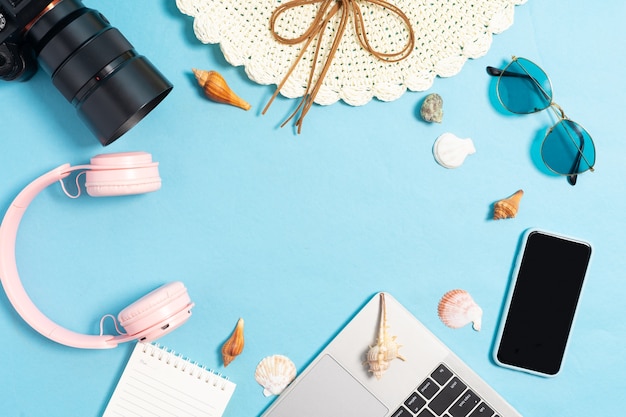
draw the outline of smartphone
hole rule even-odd
[[[542,376],[556,376],[560,371],[581,293],[591,258],[592,248],[590,244],[578,239],[536,229],[530,229],[524,233],[516,259],[509,289],[493,351],[493,356],[496,363],[502,366],[519,370]]]

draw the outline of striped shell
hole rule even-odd
[[[262,359],[258,365],[255,372],[255,380],[264,388],[263,393],[265,396],[278,395],[295,379],[296,373],[296,368],[293,362],[285,356],[281,355],[273,355]]]
[[[496,202],[493,207],[493,219],[496,220],[512,218],[516,216],[519,209],[520,201],[524,193],[521,189],[509,197]]]
[[[215,71],[209,71],[196,69],[192,69],[198,83],[202,88],[207,98],[219,103],[228,104],[246,110],[250,109],[251,105],[240,97],[231,89],[222,75]]]
[[[453,328],[460,328],[470,323],[473,323],[473,327],[476,331],[480,331],[483,311],[482,310],[467,291],[459,289],[455,289],[448,292],[442,297],[438,305],[438,315],[442,322],[447,326]]]
[[[237,356],[242,353],[244,346],[244,319],[240,317],[233,332],[227,341],[223,344],[221,352],[222,352],[222,355],[224,367],[228,366],[235,358]]]

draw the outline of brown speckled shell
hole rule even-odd
[[[427,122],[432,122],[441,123],[443,116],[443,100],[441,96],[435,93],[427,95],[420,109],[420,114],[423,120]]]

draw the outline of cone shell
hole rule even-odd
[[[467,291],[460,289],[456,289],[448,292],[442,297],[438,305],[438,315],[442,322],[447,326],[453,328],[460,328],[470,323],[473,323],[473,327],[476,331],[480,330],[483,311],[480,306],[479,307]]]
[[[493,214],[493,219],[495,220],[511,218],[515,217],[518,212],[519,206],[520,201],[524,193],[523,190],[520,189],[508,198],[498,201],[494,203]]]
[[[248,111],[252,106],[233,92],[226,82],[222,75],[215,71],[211,71],[192,69],[198,83],[203,89],[206,96],[210,99],[217,102],[232,105]]]
[[[237,323],[236,327],[228,340],[224,344],[222,347],[222,354],[223,362],[225,367],[229,365],[235,357],[242,353],[244,346],[244,322],[242,318],[240,318]]]
[[[296,373],[296,368],[294,364],[288,357],[281,355],[273,355],[262,359],[255,370],[255,379],[263,388],[263,393],[265,396],[278,395],[295,379]]]

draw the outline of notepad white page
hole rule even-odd
[[[168,350],[151,344],[137,343],[102,417],[141,417],[145,416],[164,417],[178,416],[201,417],[221,417],[235,389],[236,384],[220,376],[193,363],[187,359]]]

